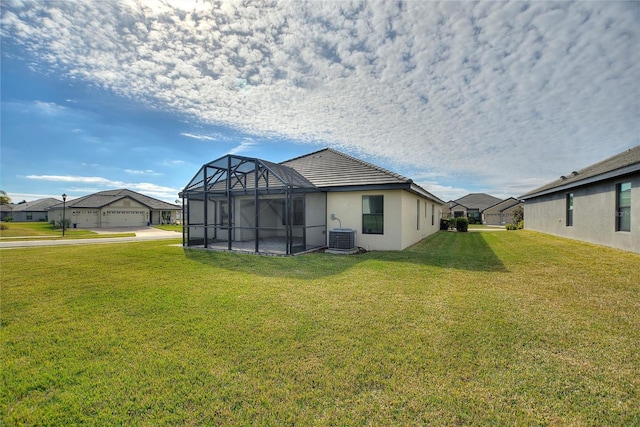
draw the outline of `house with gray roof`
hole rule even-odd
[[[523,208],[523,202],[513,197],[510,197],[486,208],[481,211],[483,224],[488,225],[504,225],[513,222],[513,216],[515,211],[520,208]]]
[[[48,221],[48,216],[49,208],[61,202],[60,200],[53,198],[44,198],[28,202],[24,202],[15,204],[5,205],[9,207],[9,211],[5,216],[10,216],[14,222],[29,222]]]
[[[551,234],[640,253],[640,145],[584,168],[572,172],[521,196],[524,201],[525,228]]]
[[[63,217],[63,206],[65,210],[64,218],[68,220],[73,228],[102,228],[135,227],[175,223],[181,212],[180,206],[159,200],[127,189],[118,189],[116,190],[107,190],[81,197],[51,206],[49,212],[49,221],[61,221]]]
[[[469,219],[469,223],[482,223],[482,212],[486,209],[499,203],[503,200],[484,193],[470,193],[470,194],[449,202],[445,211],[446,216],[461,217],[466,217]]]
[[[332,149],[324,149],[277,164],[259,159],[228,155],[203,165],[181,193],[185,209],[184,246],[215,249],[252,251],[256,253],[293,254],[327,247],[339,251],[351,251],[358,248],[369,250],[401,250],[438,231],[444,202],[407,178],[372,164]]]

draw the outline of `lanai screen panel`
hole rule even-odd
[[[182,193],[185,215],[185,223],[183,229],[183,241],[185,246],[197,246],[214,249],[246,251],[264,253],[291,254],[324,246],[326,239],[326,227],[323,215],[317,215],[318,211],[326,212],[326,196],[305,178],[291,168],[258,159],[229,155],[204,165],[185,188]]]

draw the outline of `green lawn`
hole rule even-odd
[[[439,233],[402,253],[380,252],[349,256],[315,254],[293,257],[274,257],[187,250],[175,245],[180,239],[126,244],[2,250],[0,414],[4,425],[509,425],[640,425],[640,255],[604,248],[526,231],[507,232]]]
[[[57,239],[62,238],[62,228],[56,228],[53,224],[45,222],[1,222],[7,229],[0,229],[0,240],[5,240],[9,241],[14,240]],[[66,228],[64,238],[69,239],[99,238],[104,237],[122,237],[135,236],[135,233],[121,233],[99,234],[87,229],[82,229]]]

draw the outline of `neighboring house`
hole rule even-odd
[[[71,227],[78,228],[137,227],[151,225],[174,223],[182,207],[169,203],[125,189],[117,190],[108,190],[85,196],[52,206],[49,212],[49,220],[60,221],[63,217],[63,205],[66,209],[64,217],[70,221]]]
[[[503,225],[513,222],[513,215],[515,210],[523,206],[523,202],[515,198],[511,197],[496,203],[496,204],[485,209],[481,212],[483,224],[488,225]]]
[[[352,236],[352,246],[361,247],[367,250],[401,250],[438,231],[443,202],[407,178],[331,149],[324,149],[316,152],[277,164],[259,159],[228,155],[203,165],[181,194],[185,207],[184,245],[231,250],[246,250],[259,253],[291,254],[333,246],[337,237]]]
[[[4,221],[6,217],[7,218],[12,218],[12,204],[1,204],[0,207],[0,220]]]
[[[445,212],[447,216],[460,217],[466,216],[469,220],[470,223],[483,223],[482,213],[484,210],[501,202],[502,202],[502,199],[483,193],[471,193],[456,200],[450,201],[447,205],[448,208]],[[452,211],[454,215],[450,215]]]
[[[542,232],[640,253],[640,146],[636,146],[617,155],[560,178],[520,197],[524,200],[525,228]]]
[[[28,202],[24,202],[16,204],[4,205],[10,207],[10,212],[5,216],[3,211],[3,217],[7,216],[11,217],[13,222],[29,222],[48,221],[48,209],[52,206],[62,202],[54,198],[46,198]]]

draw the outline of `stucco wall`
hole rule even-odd
[[[640,253],[640,175],[633,176],[604,182],[538,197],[526,200],[524,207],[525,223],[525,228],[542,232],[617,248]],[[631,232],[615,231],[616,223],[616,196],[615,191],[617,183],[631,181]],[[574,193],[573,218],[573,226],[566,226],[566,193]]]
[[[333,192],[327,193],[327,231],[340,227],[356,230],[356,245],[367,250],[402,250],[439,230],[439,219],[442,211],[442,207],[429,200],[403,190],[387,190],[383,191]],[[363,195],[384,195],[384,234],[362,234],[362,199]],[[420,200],[420,229],[417,228],[417,200]],[[434,203],[434,225],[431,225],[431,207]],[[331,213],[335,215],[341,221],[331,220]],[[427,206],[425,216],[425,201]]]

